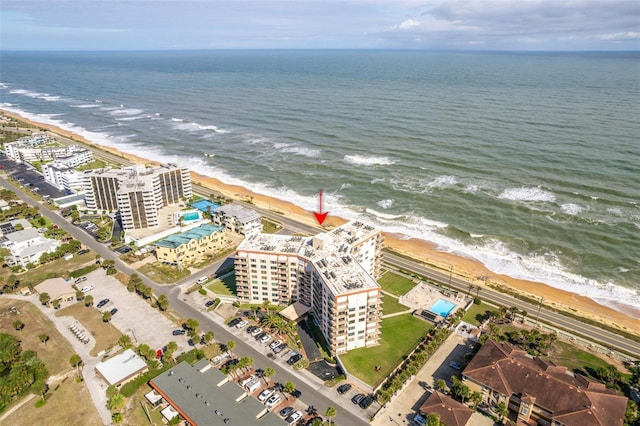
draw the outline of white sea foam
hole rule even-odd
[[[312,158],[319,157],[321,153],[321,151],[317,149],[307,148],[308,147],[292,146],[287,146],[289,147],[282,148],[280,152],[286,153],[290,153],[303,156]]]
[[[83,104],[75,105],[77,104],[72,104],[68,107],[75,108],[85,109],[88,108],[97,108],[101,106],[100,104]]]
[[[0,106],[7,107],[12,107],[13,105],[13,104],[6,102],[2,102],[1,104],[0,102]]]
[[[125,117],[119,117],[115,118],[115,120],[120,121],[133,121],[142,119],[147,118],[149,118],[149,116],[142,114],[144,115],[137,115]]]
[[[616,207],[606,208],[607,213],[619,217],[623,215],[622,211],[620,208]]]
[[[347,189],[353,186],[349,183],[343,183],[340,188],[340,190]]]
[[[4,89],[10,87],[7,84],[3,83],[0,82],[0,89]]]
[[[144,112],[142,109],[132,108],[124,108],[121,104],[121,108],[110,111],[110,114],[116,116],[124,115],[129,116],[142,114]]]
[[[352,155],[345,155],[343,160],[347,163],[359,166],[389,165],[395,164],[396,161],[385,156],[374,156]]]
[[[377,204],[380,207],[384,209],[387,209],[393,206],[394,202],[394,200],[392,199],[385,199],[378,201]]]
[[[427,185],[428,187],[435,188],[443,188],[453,186],[459,182],[455,176],[447,175],[442,175],[431,181]]]
[[[218,133],[228,133],[228,130],[221,129],[216,126],[212,125],[202,125],[195,122],[184,122],[184,120],[172,118],[172,120],[175,124],[172,126],[177,130],[190,132],[211,131]]]
[[[510,188],[503,191],[497,198],[515,201],[522,201],[545,202],[554,202],[556,198],[554,194],[539,187],[527,187],[524,186],[516,188]]]
[[[584,211],[584,207],[571,203],[561,204],[561,209],[564,213],[575,216],[579,214]]]
[[[36,99],[40,99],[51,102],[58,101],[62,100],[62,97],[56,95],[52,95],[48,93],[44,93],[26,90],[24,89],[14,89],[8,93],[14,94],[18,94],[26,96],[32,98]]]

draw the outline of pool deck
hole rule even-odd
[[[456,295],[447,291],[430,285],[420,280],[417,285],[403,296],[399,297],[398,301],[401,303],[414,309],[420,309],[429,310],[440,298],[456,305],[450,312],[449,315],[453,314],[459,309],[464,309],[465,305],[473,298],[468,298],[464,295]]]

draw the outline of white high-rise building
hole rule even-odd
[[[350,222],[329,232],[310,237],[304,237],[260,234],[246,238],[236,251],[235,260],[236,282],[238,296],[244,303],[261,303],[265,300],[281,305],[299,302],[309,307],[321,329],[333,353],[340,354],[352,349],[377,345],[380,337],[380,325],[382,313],[382,295],[380,286],[373,278],[379,274],[383,237],[379,230],[359,222]]]
[[[124,231],[159,226],[158,210],[169,205],[177,204],[183,199],[191,198],[192,194],[191,182],[189,169],[169,165],[150,169],[140,166],[117,169],[100,169],[89,172],[84,175],[85,182],[84,189],[87,208],[95,210],[120,211]]]

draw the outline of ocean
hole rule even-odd
[[[388,231],[432,241],[442,250],[479,260],[495,272],[543,283],[580,294],[617,309],[621,303],[640,308],[640,53],[526,53],[378,51],[168,51],[164,52],[84,52],[80,53],[0,52],[0,107],[78,133],[93,141],[154,160],[180,164],[220,180],[292,202],[308,210],[317,210],[319,189],[325,190],[324,210],[347,219],[363,219]]]

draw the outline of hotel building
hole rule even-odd
[[[95,170],[85,174],[85,182],[84,189],[87,208],[95,210],[120,211],[124,231],[159,226],[159,216],[158,211],[163,207],[170,205],[177,204],[181,201],[192,196],[192,190],[189,170],[185,168],[180,168],[174,165],[170,165],[149,169],[142,166],[129,167],[115,170],[111,169],[103,169]]]
[[[281,305],[299,302],[309,308],[322,331],[333,353],[339,354],[355,348],[373,346],[379,344],[382,309],[382,297],[381,288],[374,278],[379,275],[383,240],[381,231],[358,222],[350,222],[329,232],[310,237],[287,236],[260,234],[246,238],[236,251],[235,266],[238,298],[245,303],[260,303],[264,300]]]
[[[212,254],[221,249],[229,242],[224,227],[215,226],[209,223],[205,223],[188,231],[177,234],[171,235],[154,243],[156,256],[159,262],[167,262],[179,267],[184,267],[202,259],[207,255]]]

